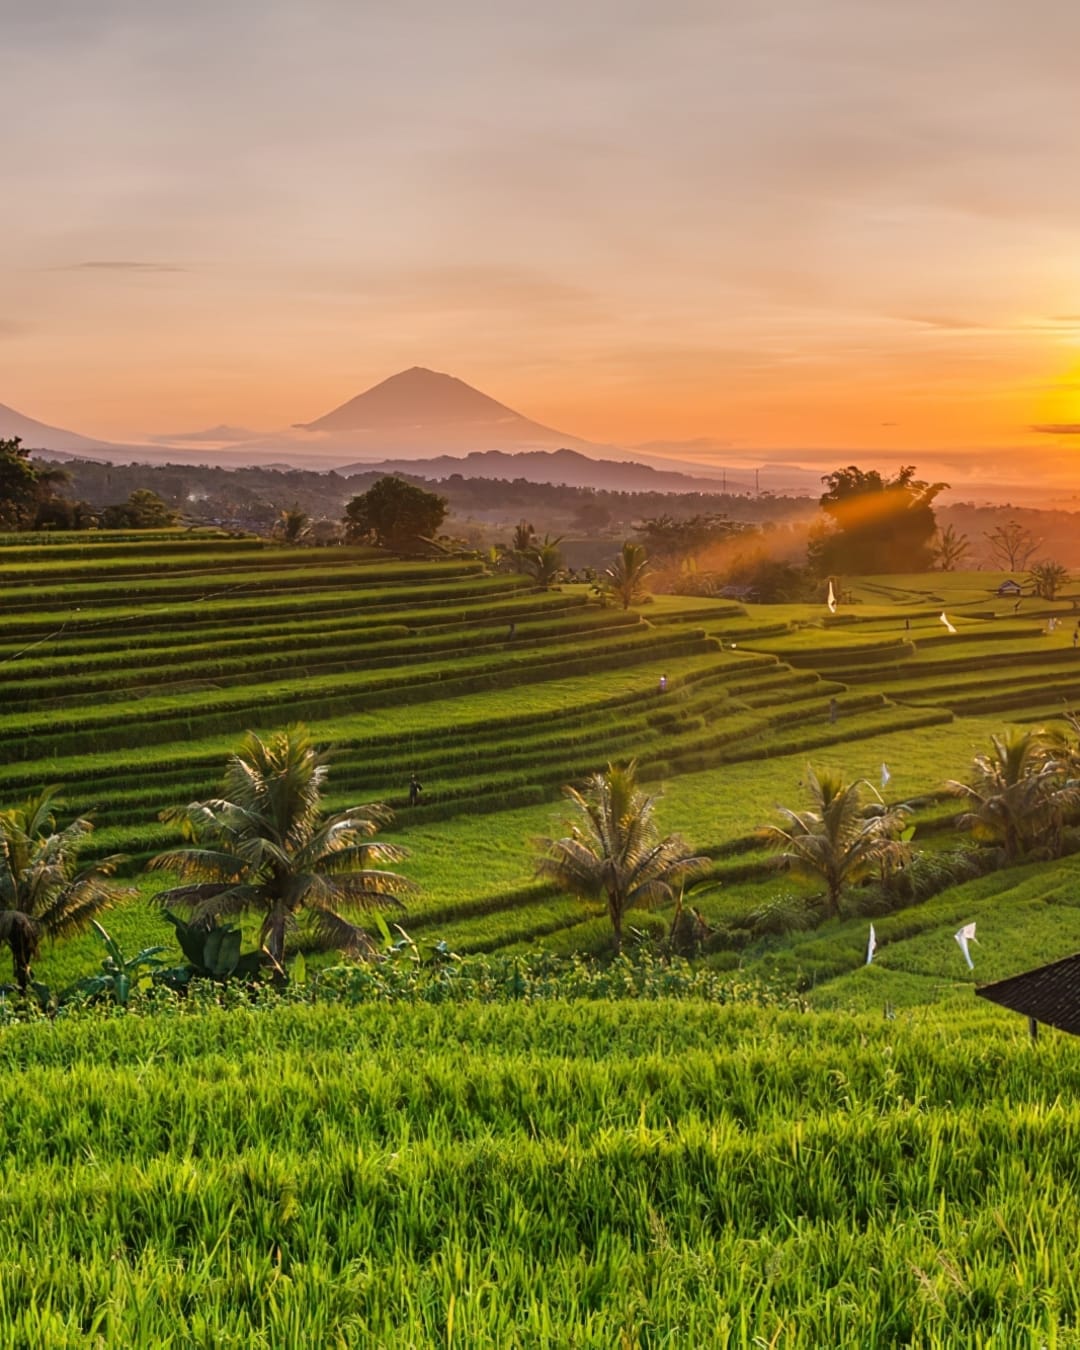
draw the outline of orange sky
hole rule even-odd
[[[225,423],[268,429],[315,417],[397,370],[417,364],[451,372],[538,421],[601,443],[706,441],[721,448],[895,449],[1036,445],[1069,454],[1080,436],[1031,428],[1080,426],[1080,175],[1076,171],[1080,7],[1062,0],[909,0],[895,7],[844,0],[600,0],[532,6],[402,0],[393,7],[343,0],[166,3],[162,0],[60,0],[5,20],[5,125],[0,166],[13,205],[0,220],[0,401],[57,426],[122,440]]]

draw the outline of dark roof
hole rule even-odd
[[[1020,583],[1012,579],[1007,579],[1000,584],[996,589],[998,594],[1006,593],[1022,593],[1022,587]]]
[[[976,995],[1046,1024],[1075,1035],[1080,1035],[1080,953],[1065,958],[1020,974],[976,989]]]

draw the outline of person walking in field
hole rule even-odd
[[[829,708],[829,719],[831,724],[835,724],[838,719],[839,709],[837,699],[834,697],[830,699]]]
[[[1072,637],[1072,644],[1074,651],[1080,644],[1080,621],[1078,621]]]
[[[666,674],[662,674],[659,679],[659,693],[665,693],[667,688],[667,683]]]
[[[415,806],[419,803],[422,791],[422,786],[414,772],[410,778],[409,791],[409,806]]]

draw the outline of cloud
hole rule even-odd
[[[1048,424],[1035,424],[1031,426],[1031,430],[1041,433],[1055,435],[1080,435],[1080,423],[1052,423]]]
[[[188,270],[176,264],[130,260],[89,260],[56,269],[66,271],[109,271],[155,273],[179,273]]]
[[[901,317],[907,322],[936,329],[953,331],[978,330],[983,329],[985,325],[975,321],[957,317],[911,315]]]

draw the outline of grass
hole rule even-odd
[[[403,869],[422,886],[402,921],[424,950],[440,938],[467,957],[428,979],[409,967],[327,969],[317,959],[291,993],[137,1000],[129,1013],[88,1010],[14,1024],[0,1000],[0,1108],[8,1125],[0,1183],[0,1347],[533,1347],[633,1350],[701,1346],[1066,1346],[1080,1344],[1080,1286],[1072,1273],[1080,1229],[1075,1173],[1080,1111],[1068,1089],[1080,1068],[1080,1043],[1047,1031],[1031,1046],[1023,1020],[975,1000],[972,986],[1080,948],[1080,858],[992,873],[875,920],[879,951],[865,966],[868,919],[855,892],[841,921],[706,954],[692,971],[648,957],[593,969],[576,958],[610,943],[604,916],[534,880],[529,839],[563,829],[560,785],[617,755],[638,755],[646,785],[662,791],[658,819],[713,858],[713,874],[687,897],[715,924],[736,926],[767,900],[813,889],[774,872],[753,833],[780,805],[803,807],[807,762],[879,783],[886,763],[889,800],[916,802],[916,843],[943,849],[952,806],[933,794],[1000,730],[1003,684],[1029,714],[1071,676],[1023,616],[985,619],[991,575],[865,579],[833,624],[814,606],[755,607],[662,596],[630,631],[585,604],[582,589],[549,594],[431,564],[396,576],[383,560],[318,555],[317,567],[244,540],[157,536],[154,575],[180,594],[198,567],[217,591],[304,564],[309,594],[283,584],[256,608],[242,587],[204,608],[125,606],[119,572],[139,563],[139,540],[55,538],[0,549],[0,582],[54,580],[82,568],[89,601],[77,626],[34,646],[53,620],[31,612],[8,626],[0,684],[32,709],[47,695],[65,706],[0,719],[0,780],[6,800],[48,782],[64,782],[71,811],[99,808],[96,847],[143,853],[167,841],[159,807],[208,794],[243,729],[269,729],[312,707],[318,740],[337,743],[329,805],[378,796],[400,803],[414,767],[425,783],[425,804],[400,811],[392,834],[412,852]],[[126,953],[173,938],[151,901],[170,878],[137,871],[134,896],[104,916]],[[35,973],[60,988],[97,966],[102,948],[86,935],[43,950]],[[208,678],[237,677],[233,688],[135,698],[149,676]],[[976,920],[975,974],[966,969],[952,933]],[[954,717],[946,700],[959,693],[989,704],[987,715]],[[325,669],[355,643],[356,678]],[[671,915],[632,913],[631,928],[664,929]],[[954,641],[936,620],[944,604],[960,630]],[[138,714],[159,739],[140,744]]]
[[[1069,1345],[1080,1318],[1080,1294],[1069,1261],[1080,1233],[1074,1174],[1080,1114],[1059,1083],[1080,1069],[1077,1043],[1053,1037],[1032,1052],[1020,1021],[981,1007],[885,1022],[879,1017],[717,1006],[696,1000],[537,1000],[512,1006],[279,1006],[8,1028],[0,1042],[0,1109],[20,1126],[9,1138],[0,1203],[0,1337],[4,1345],[506,1347],[736,1345]]]

